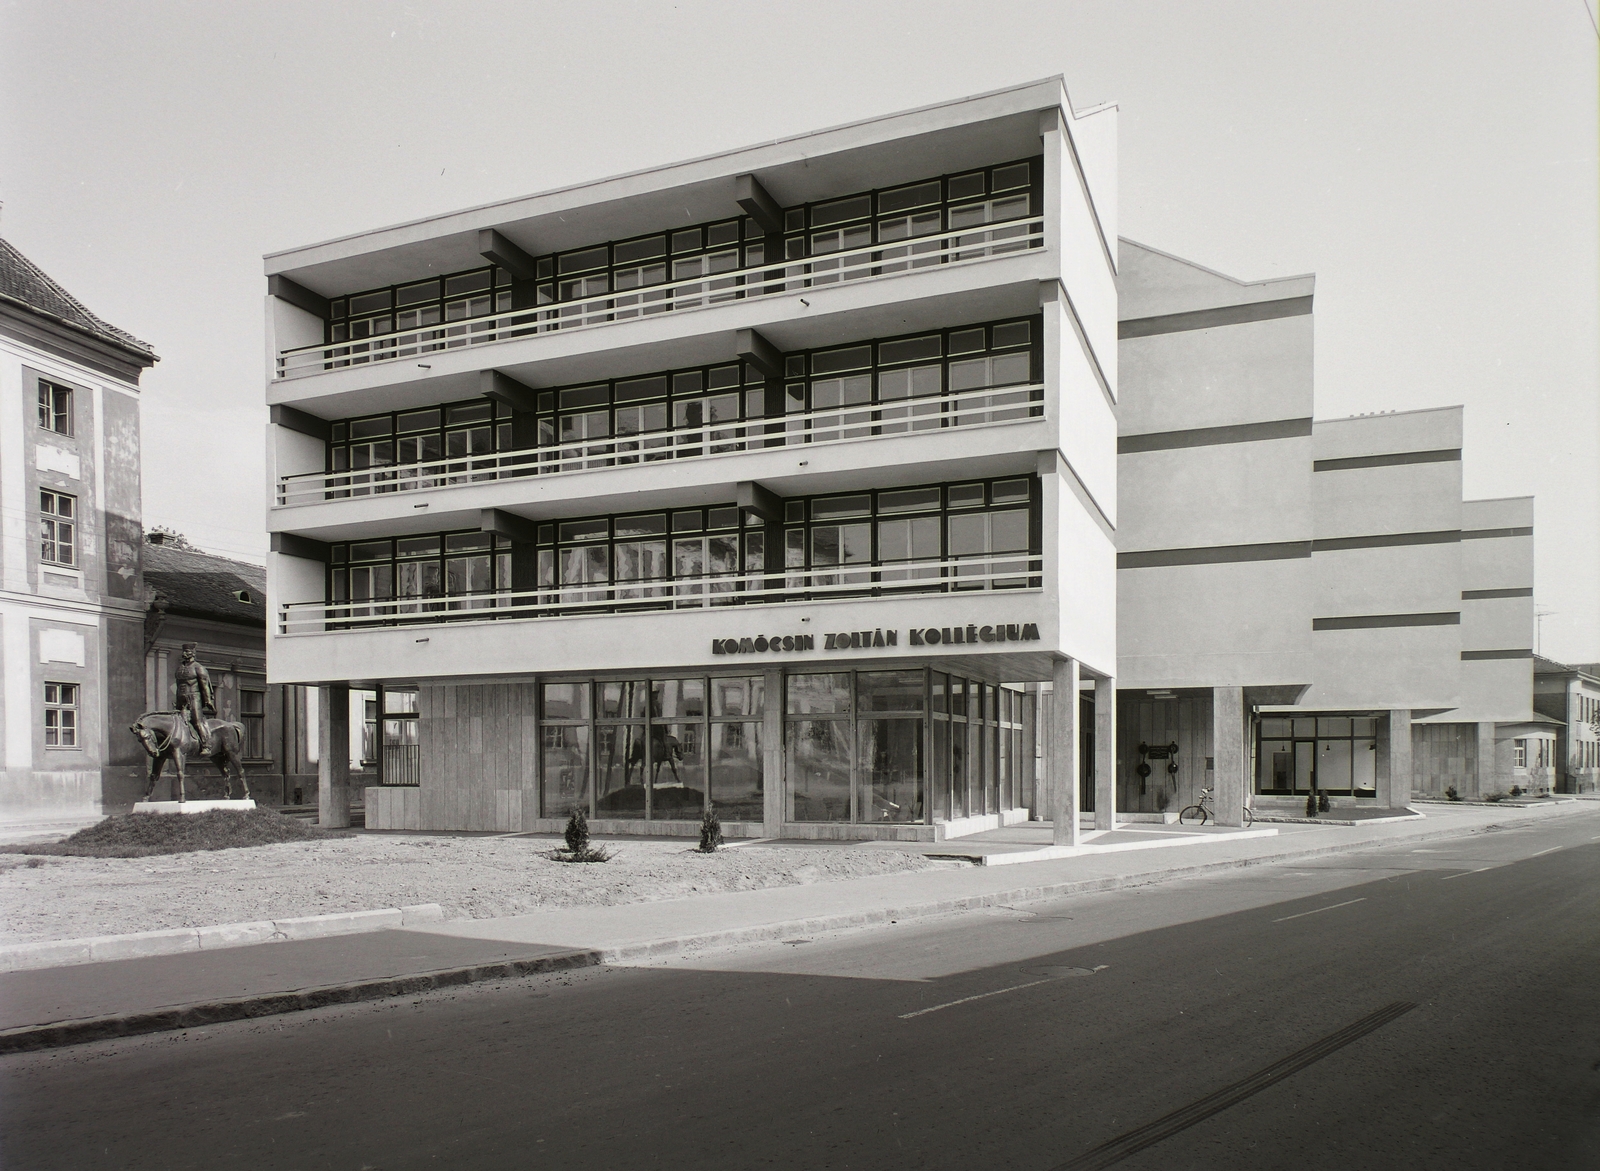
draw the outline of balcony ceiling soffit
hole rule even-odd
[[[661,189],[652,184],[670,182],[672,167],[396,227],[300,250],[309,258],[322,251],[332,258],[297,266],[292,254],[268,262],[269,271],[278,272],[326,297],[473,268],[485,263],[478,249],[478,230],[492,227],[530,254],[539,255],[742,214],[735,201],[735,176],[753,171],[779,205],[790,206],[1035,154],[1040,150],[1037,112],[1032,111],[917,135],[763,165],[762,157],[781,148],[756,148],[716,159],[722,174]],[[616,198],[581,203],[609,187],[623,192]],[[788,144],[782,154],[793,157],[799,144]]]

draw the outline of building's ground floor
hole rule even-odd
[[[939,840],[1032,818],[1050,818],[1063,800],[1101,824],[1111,820],[1159,820],[1206,798],[1225,824],[1245,805],[1288,808],[1318,791],[1336,804],[1403,809],[1414,793],[1454,787],[1466,798],[1497,791],[1492,779],[1479,779],[1476,759],[1444,760],[1435,750],[1443,725],[1414,724],[1408,710],[1300,711],[1259,704],[1247,688],[1116,691],[1084,674],[1075,704],[1057,703],[1062,677],[1014,681],[999,676],[1002,660],[981,655],[751,668],[410,681],[369,684],[374,763],[369,778],[335,778],[351,797],[364,790],[368,828],[556,832],[580,809],[598,832],[690,836],[707,810],[717,814],[726,835]],[[321,701],[334,716],[354,709],[330,686]],[[1538,792],[1537,768],[1527,768],[1522,789]],[[1096,733],[1111,736],[1115,752],[1096,752]],[[322,721],[324,735],[347,736],[336,719]],[[1115,720],[1095,718],[1114,693]]]

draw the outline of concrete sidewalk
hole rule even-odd
[[[499,919],[455,921],[351,935],[0,974],[0,1054],[408,994],[435,988],[599,963],[638,960],[700,948],[793,937],[1325,855],[1466,835],[1489,827],[1541,822],[1593,811],[1593,805],[1570,803],[1527,809],[1430,809],[1427,818],[1352,827],[1281,826],[1274,836],[1216,836],[1175,848],[1115,851],[1000,867],[965,867],[635,904],[569,908]],[[1032,843],[996,841],[995,847],[1030,848]]]

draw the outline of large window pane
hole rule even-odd
[[[625,680],[620,681],[605,681],[598,684],[600,695],[599,719],[644,718],[648,689],[644,681]]]
[[[924,784],[923,755],[923,720],[919,718],[861,720],[858,726],[860,750],[859,755],[863,772],[863,805],[860,820],[876,822],[920,822],[923,818]]]
[[[789,779],[790,820],[798,822],[842,822],[851,820],[851,723],[847,720],[802,720],[791,720],[786,727],[787,775]]]
[[[547,683],[542,685],[542,711],[544,720],[588,720],[590,712],[590,684],[586,682],[568,682],[564,683]]]
[[[697,820],[703,815],[705,804],[706,768],[703,724],[698,721],[652,725],[650,733],[652,802],[651,813],[652,820]]]
[[[850,675],[845,673],[791,675],[786,679],[787,711],[793,715],[848,713],[850,709]]]
[[[541,730],[542,757],[541,764],[542,815],[549,818],[565,817],[579,808],[587,809],[589,795],[588,786],[589,758],[589,727],[583,726],[545,725]]]
[[[734,821],[761,822],[764,816],[763,762],[761,740],[762,725],[758,721],[714,722],[710,725],[711,801],[720,819]]]
[[[651,681],[651,716],[661,718],[699,718],[705,714],[705,680],[698,678],[682,679],[660,679]]]
[[[858,699],[857,704],[859,712],[912,712],[921,713],[924,709],[924,675],[920,669],[910,670],[871,672],[860,672],[857,676]]]
[[[717,717],[740,716],[760,717],[763,713],[764,683],[762,676],[732,678],[713,678],[710,682],[713,699],[712,716]]]
[[[597,793],[596,816],[600,818],[644,818],[646,811],[645,783],[646,765],[644,725],[635,724],[600,725],[595,728]]]

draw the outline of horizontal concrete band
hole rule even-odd
[[[1488,539],[1512,537],[1524,537],[1534,535],[1532,526],[1474,530],[1463,530],[1460,535],[1462,540],[1479,539]]]
[[[1533,597],[1533,591],[1531,587],[1516,588],[1472,590],[1463,590],[1460,597],[1464,600],[1476,600]]]
[[[1314,631],[1460,625],[1460,612],[1438,612],[1431,613],[1394,614],[1314,618],[1312,625]]]
[[[1118,325],[1118,339],[1134,338],[1306,315],[1312,312],[1312,295],[1256,302],[1120,321]]]
[[[1321,472],[1440,462],[1456,462],[1462,459],[1461,449],[1456,448],[1317,460],[1313,461],[1313,471]]]
[[[1118,437],[1118,454],[1127,454],[1311,436],[1313,419],[1307,417],[1125,436]]]
[[[1463,536],[1460,530],[1434,531],[1316,539],[1311,542],[1313,552],[1322,552],[1407,546],[1458,542]]]
[[[1460,652],[1460,660],[1466,661],[1530,659],[1534,657],[1533,649],[1509,649],[1507,650],[1488,650],[1466,651]]]
[[[1323,552],[1458,542],[1463,535],[1459,530],[1316,539],[1307,541],[1137,551],[1118,553],[1118,569],[1166,566],[1250,562],[1308,557],[1314,552]]]
[[[1189,565],[1252,562],[1311,557],[1311,541],[1287,542],[1139,551],[1117,554],[1117,569]]]

